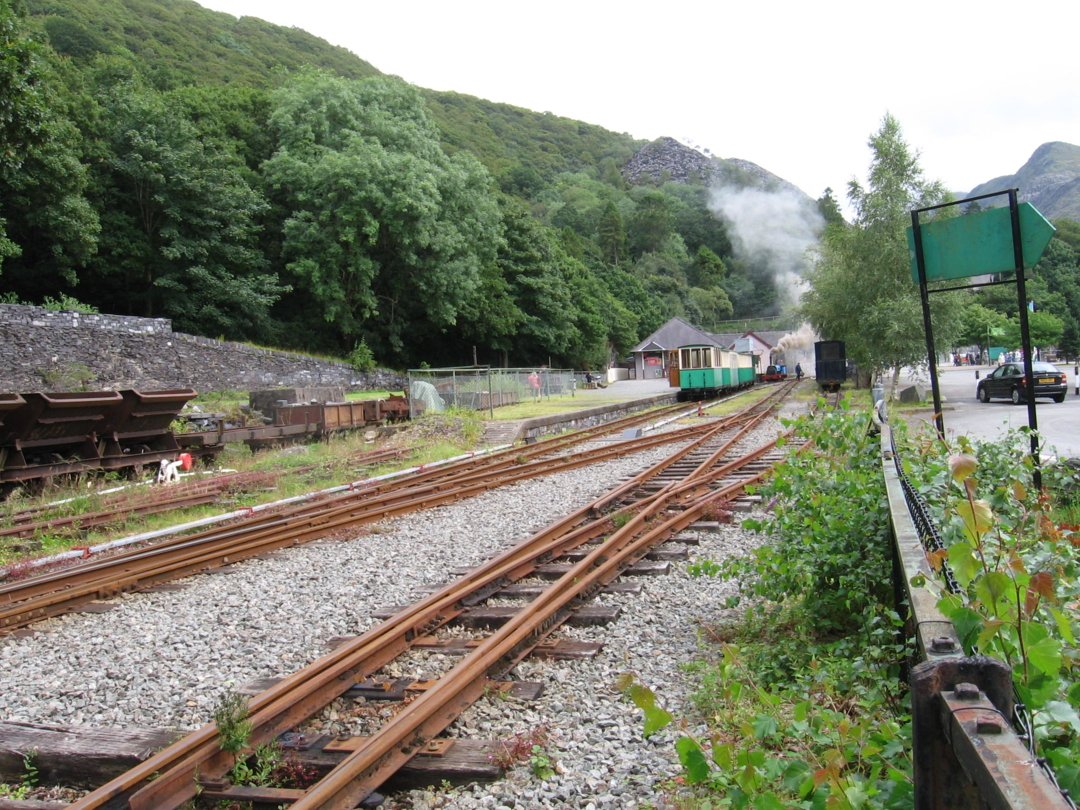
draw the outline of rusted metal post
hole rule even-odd
[[[977,810],[984,807],[978,788],[970,778],[956,778],[962,771],[950,741],[949,730],[943,726],[939,705],[941,692],[955,689],[959,683],[974,684],[989,696],[992,703],[1008,717],[1012,710],[1011,674],[1005,664],[993,658],[978,657],[929,660],[914,666],[910,674],[913,732],[913,773],[915,785],[915,810]]]

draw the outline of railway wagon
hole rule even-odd
[[[236,426],[219,419],[199,430],[177,434],[177,441],[186,450],[200,456],[216,455],[228,443],[243,442],[253,450],[301,439],[323,439],[335,434],[384,424],[404,421],[409,418],[409,402],[404,396],[391,395],[385,399],[341,402],[316,402],[279,405],[273,407],[270,423],[251,426]]]
[[[401,395],[379,400],[313,403],[275,407],[269,424],[228,424],[223,417],[205,417],[196,429],[174,434],[173,425],[185,404],[197,395],[193,389],[146,391],[130,389],[121,391],[0,393],[0,498],[17,485],[27,482],[41,482],[57,476],[108,471],[134,474],[163,460],[174,460],[181,450],[202,457],[214,457],[228,442],[243,442],[253,449],[292,440],[318,439],[342,432],[409,419],[409,402]]]
[[[844,341],[820,341],[815,343],[815,375],[819,386],[822,390],[832,392],[838,391],[841,385],[845,382],[847,375],[846,350]]]
[[[722,349],[716,346],[696,344],[679,347],[679,391],[676,398],[680,401],[696,400],[713,398],[723,393],[752,385],[755,379],[752,356]]]
[[[132,389],[123,391],[7,393],[0,400],[0,485],[98,470],[122,470],[156,463],[162,459],[174,457],[178,447],[169,430],[169,425],[182,406],[197,394],[191,388],[146,392]]]

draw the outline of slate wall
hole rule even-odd
[[[5,392],[128,389],[157,390],[189,387],[199,391],[246,390],[286,387],[340,386],[349,389],[400,388],[406,383],[402,374],[381,370],[366,374],[354,371],[348,364],[173,332],[170,320],[63,311],[57,312],[31,306],[0,304],[0,389]]]

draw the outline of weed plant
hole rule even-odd
[[[23,772],[18,784],[0,783],[0,799],[12,800],[16,802],[27,801],[38,786],[39,778],[39,772],[36,764],[38,752],[36,748],[22,756]]]
[[[998,442],[974,442],[960,436],[951,448],[926,434],[909,443],[902,452],[905,470],[927,498],[942,532],[945,550],[928,555],[935,569],[948,564],[960,586],[959,593],[949,593],[936,581],[920,583],[940,591],[939,608],[953,621],[967,654],[982,652],[1009,664],[1018,696],[1031,713],[1040,754],[1052,765],[1060,785],[1074,798],[1080,798],[1080,625],[1077,608],[1080,604],[1080,530],[1075,523],[1060,520],[1061,510],[1075,509],[1079,484],[1076,466],[1054,463],[1042,469],[1043,491],[1033,487],[1033,462],[1028,452],[1029,433],[1015,430]]]
[[[793,450],[761,492],[775,504],[771,518],[742,524],[767,534],[768,542],[747,558],[732,562],[694,561],[692,574],[738,577],[742,594],[731,603],[746,608],[740,620],[703,628],[704,656],[686,667],[699,684],[693,701],[698,717],[680,721],[684,728],[705,723],[706,733],[680,735],[675,746],[684,772],[672,785],[673,800],[680,806],[718,808],[910,807],[913,800],[910,752],[910,723],[901,673],[909,651],[900,634],[901,620],[892,608],[889,516],[876,438],[866,435],[866,416],[842,409],[794,421],[795,434],[814,443],[800,453]],[[620,684],[628,698],[643,711],[647,736],[675,721],[649,687],[627,677]]]

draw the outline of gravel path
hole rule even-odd
[[[476,498],[383,523],[353,540],[314,543],[268,559],[244,562],[219,573],[189,578],[183,590],[120,596],[113,611],[100,614],[75,614],[42,622],[31,637],[0,639],[0,719],[54,725],[133,726],[196,728],[208,720],[224,692],[260,678],[286,676],[325,652],[331,637],[358,634],[372,625],[371,612],[419,599],[424,585],[444,584],[453,569],[477,565],[671,452],[666,448],[488,492]],[[564,637],[604,642],[603,653],[590,661],[522,662],[514,676],[546,684],[539,701],[483,700],[468,711],[449,733],[484,739],[504,739],[546,731],[545,749],[556,763],[557,775],[541,781],[524,764],[513,769],[505,781],[445,791],[415,791],[390,797],[384,806],[392,808],[563,808],[662,807],[664,781],[679,773],[671,728],[643,740],[640,712],[621,697],[614,684],[620,674],[630,672],[655,690],[661,703],[678,714],[691,713],[686,701],[693,686],[680,667],[698,654],[698,621],[716,621],[734,585],[708,577],[690,577],[685,564],[674,564],[671,576],[643,578],[640,595],[603,595],[599,602],[623,607],[621,619],[603,628],[563,629]],[[700,546],[690,555],[717,558],[745,552],[759,541],[733,524],[700,535]],[[426,677],[448,663],[439,657],[416,653],[400,666],[401,673]],[[775,436],[778,424],[770,419],[757,435]]]

